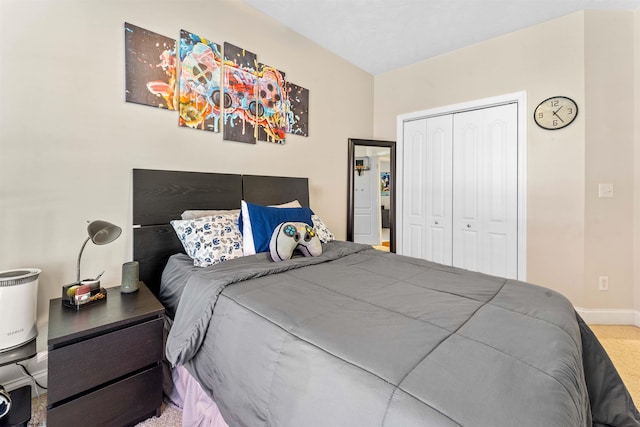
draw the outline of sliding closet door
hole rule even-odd
[[[453,161],[453,266],[498,276],[516,279],[518,251],[517,238],[517,187],[517,103],[454,114]]]

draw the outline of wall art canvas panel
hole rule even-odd
[[[289,109],[287,125],[287,133],[308,137],[309,118],[309,90],[287,81],[287,94]]]
[[[222,59],[220,45],[185,30],[181,30],[179,53],[180,60],[179,97],[179,126],[215,132],[219,132],[220,120],[221,80],[221,68]]]
[[[174,111],[177,107],[176,84],[176,40],[125,22],[124,27],[125,34],[126,102],[130,102]]]
[[[260,63],[258,67],[258,87],[257,91],[258,105],[257,115],[256,119],[258,124],[258,141],[265,141],[284,144],[287,124],[287,116],[288,106],[286,100],[286,94],[285,73],[274,68]]]
[[[257,55],[229,43],[224,42],[224,67],[223,71],[224,99],[223,134],[223,140],[251,143],[256,144],[256,119],[258,112],[258,105],[256,97],[257,77]]]

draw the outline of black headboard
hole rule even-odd
[[[188,210],[239,209],[241,200],[264,205],[285,203],[296,199],[304,206],[309,206],[308,178],[298,178],[194,172],[133,169],[133,259],[140,263],[140,277],[154,294],[158,295],[162,271],[171,255],[185,251],[169,222],[174,219],[180,219],[182,212]]]
[[[272,205],[286,203],[294,200],[298,200],[302,206],[309,207],[309,197],[308,178],[302,178],[280,177],[268,176],[242,175],[243,198],[248,202],[263,205]]]

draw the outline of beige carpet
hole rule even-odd
[[[590,325],[590,327],[596,335],[609,355],[622,379],[631,395],[636,407],[640,407],[640,328],[632,326]]]
[[[136,425],[136,427],[182,427],[182,412],[174,407],[169,405],[163,404],[162,409],[162,413],[160,417],[152,417]],[[46,393],[37,398],[32,399],[32,417],[28,425],[28,426],[39,427],[46,427]]]
[[[640,328],[629,326],[617,326],[591,325],[592,329],[611,358],[637,406],[640,404],[640,357]],[[161,416],[151,418],[141,423],[136,427],[182,427],[181,412],[173,407],[164,405]],[[32,418],[29,426],[42,427],[46,425],[46,394],[38,398],[34,398],[32,402]]]

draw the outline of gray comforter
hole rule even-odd
[[[172,284],[171,260],[163,280],[162,297],[179,303],[167,344],[167,357],[172,364],[184,364],[218,405],[226,421],[232,426],[572,426],[608,425],[640,426],[640,416],[608,357],[587,326],[579,320],[568,300],[554,291],[537,286],[471,272],[374,250],[367,246],[334,241],[324,246],[323,256],[273,263],[263,254],[233,260],[205,269],[190,269],[184,286]]]

